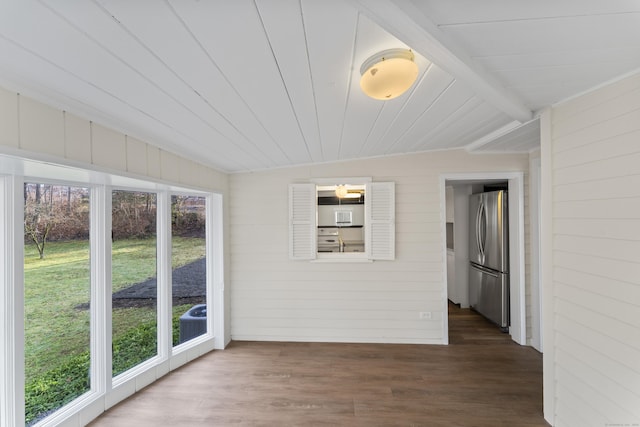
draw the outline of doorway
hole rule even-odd
[[[508,330],[512,340],[522,345],[527,345],[526,326],[525,267],[524,234],[524,174],[520,172],[492,173],[444,174],[440,176],[442,206],[443,210],[443,250],[446,254],[444,261],[445,278],[443,303],[447,310],[450,297],[463,308],[469,307],[468,288],[468,196],[474,192],[483,191],[485,186],[505,185],[509,193],[508,205],[509,211],[509,267],[510,275],[509,292],[511,325]],[[448,316],[444,323],[444,335],[448,341],[449,333]],[[453,288],[448,280],[450,273],[454,275],[455,285]],[[447,213],[447,207],[453,210],[453,216]],[[447,228],[450,228],[449,238],[447,243]],[[450,200],[447,205],[447,191],[450,195]]]

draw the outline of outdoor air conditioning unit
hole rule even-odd
[[[180,317],[179,330],[179,344],[183,343],[196,337],[205,334],[207,331],[207,311],[206,304],[200,304],[194,306]]]

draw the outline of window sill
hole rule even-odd
[[[311,262],[318,263],[370,263],[374,261],[365,255],[367,254],[360,253],[348,254],[350,253],[338,253],[334,254],[318,254],[318,258],[311,260]]]

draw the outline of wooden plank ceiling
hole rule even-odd
[[[487,151],[528,151],[537,147],[536,126],[530,124],[539,109],[640,68],[640,2],[611,0],[544,0],[533,2],[505,0],[392,0],[238,0],[230,1],[166,0],[98,0],[82,2],[70,0],[6,0],[0,6],[0,85],[226,172],[241,172],[313,163],[462,147]],[[370,99],[359,90],[360,64],[374,52],[397,47],[413,48],[420,71],[418,82],[403,96],[386,102]],[[505,135],[509,129],[516,129],[528,139]]]

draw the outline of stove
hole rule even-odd
[[[317,243],[317,251],[320,253],[341,252],[341,247],[342,247],[338,230],[335,228],[318,228]]]

